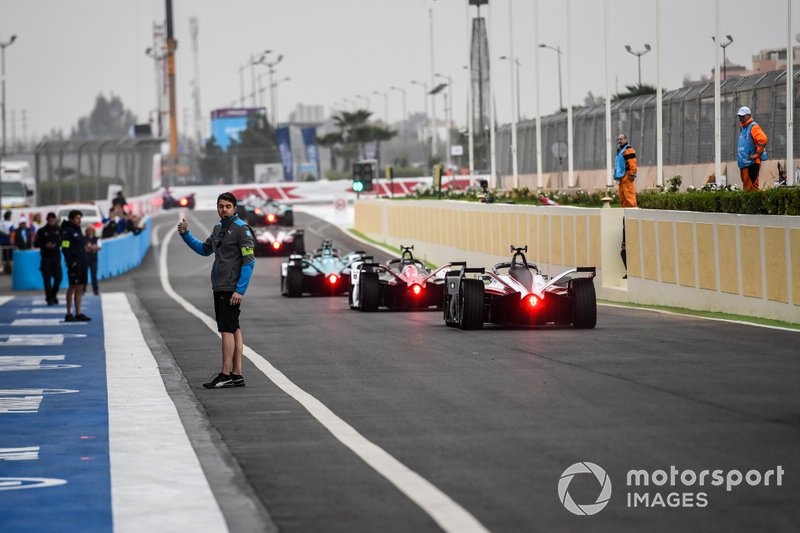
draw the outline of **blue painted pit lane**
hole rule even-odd
[[[0,306],[0,448],[0,531],[15,532],[83,531],[88,532],[113,531],[112,518],[106,369],[101,301],[99,297],[85,296],[82,311],[94,320],[87,323],[65,323],[63,309],[64,296],[62,292],[60,306],[47,307],[42,297],[17,296]]]

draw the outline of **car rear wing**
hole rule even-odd
[[[559,285],[563,285],[565,281],[567,282],[572,279],[579,278],[584,278],[593,279],[596,275],[596,267],[592,266],[590,267],[578,267],[570,269],[549,280],[546,286]]]
[[[463,277],[467,274],[485,274],[485,267],[467,267],[467,262],[452,262],[443,266],[440,270],[446,268],[451,268],[445,274],[450,276],[454,275],[458,275],[459,277]],[[459,268],[452,268],[457,267]]]

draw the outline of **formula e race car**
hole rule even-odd
[[[365,255],[365,251],[355,251],[343,256],[333,246],[329,239],[324,239],[322,247],[309,254],[292,254],[287,262],[281,263],[281,292],[283,296],[292,297],[298,297],[304,294],[336,296],[345,294],[349,287],[346,280],[350,277],[352,265],[361,263],[372,258]]]
[[[454,268],[448,271],[445,276],[444,317],[446,325],[466,329],[481,329],[484,323],[500,324],[539,325],[554,323],[558,325],[571,325],[575,328],[590,329],[596,326],[596,297],[593,279],[596,274],[596,267],[579,267],[568,270],[551,279],[541,273],[538,267],[526,260],[527,245],[523,248],[511,246],[512,261],[496,264],[488,274],[484,268],[468,268],[466,263],[451,263]],[[466,274],[478,274],[478,278],[469,278]]]
[[[237,212],[240,218],[246,222],[252,227],[265,226],[269,225],[290,226],[294,225],[293,207],[290,205],[282,204],[270,198],[264,199],[251,195],[237,205]]]
[[[183,196],[178,196],[168,189],[165,188],[162,194],[162,209],[178,208],[195,209],[195,193],[191,193]]]
[[[304,231],[301,229],[288,229],[277,227],[256,227],[253,229],[255,240],[255,248],[254,252],[256,256],[269,256],[297,254],[305,254],[304,237]]]
[[[351,270],[349,303],[351,308],[363,311],[374,311],[381,307],[392,309],[422,309],[434,306],[441,308],[443,300],[444,277],[449,267],[449,264],[431,272],[421,261],[415,259],[412,254],[413,246],[401,246],[401,258],[390,260],[382,264],[365,261],[354,265]]]

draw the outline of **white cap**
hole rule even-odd
[[[737,113],[738,116],[752,115],[750,108],[746,106],[742,106],[744,107],[740,107]]]
[[[27,217],[23,216],[21,216],[18,220],[18,224],[25,223],[27,224],[28,220]]]

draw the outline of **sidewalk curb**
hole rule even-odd
[[[267,510],[257,496],[242,470],[218,432],[210,423],[204,410],[143,305],[136,295],[126,294],[137,318],[146,342],[156,361],[167,392],[175,405],[184,428],[206,476],[207,480],[224,516],[230,531],[254,531],[277,533],[278,528]]]

